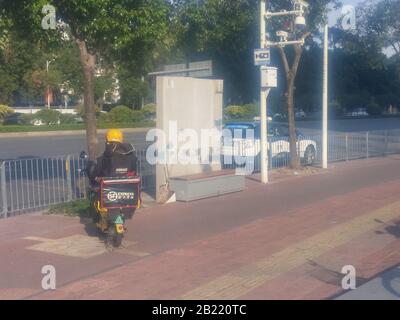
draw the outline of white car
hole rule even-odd
[[[223,128],[229,130],[232,134],[223,137],[222,155],[225,160],[236,156],[243,156],[252,158],[256,158],[260,156],[260,123],[256,122],[252,123],[234,123],[228,124]],[[290,152],[289,135],[289,130],[287,125],[279,124],[268,124],[268,147],[269,157],[271,160],[279,165],[280,161],[284,164],[283,160],[289,159]],[[316,162],[317,146],[316,141],[305,137],[297,132],[297,148],[302,163],[306,165],[312,165]],[[246,131],[250,129],[253,133],[248,138],[246,135]],[[236,137],[235,138],[235,133],[240,136]]]
[[[306,117],[306,113],[301,109],[297,110],[295,113],[295,117],[298,118],[304,118]]]
[[[350,114],[352,117],[363,116],[369,116],[368,112],[367,112],[366,108],[357,108],[350,113]]]

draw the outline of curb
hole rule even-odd
[[[48,131],[26,132],[18,132],[4,133],[0,133],[0,138],[14,138],[31,137],[35,137],[58,136],[62,136],[81,135],[85,135],[87,131],[83,130],[68,130],[64,131]],[[150,127],[143,128],[120,128],[125,133],[143,132],[147,132],[148,130],[153,129]],[[104,134],[110,129],[97,129],[98,134]]]

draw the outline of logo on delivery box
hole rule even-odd
[[[135,193],[133,192],[119,192],[111,191],[107,193],[107,197],[108,201],[113,202],[114,202],[118,200],[130,200],[134,199],[135,195]]]

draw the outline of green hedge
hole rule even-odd
[[[0,104],[0,124],[4,119],[4,118],[13,113],[14,113],[14,110],[11,108],[9,106]]]
[[[379,104],[374,101],[376,100],[371,100],[367,106],[366,110],[370,116],[378,116],[382,114],[383,113],[383,109]]]
[[[224,110],[224,114],[225,118],[232,120],[237,119],[251,119],[259,115],[259,111],[258,106],[257,104],[246,104],[244,105],[233,105],[227,106]]]
[[[44,124],[49,125],[56,125],[60,123],[61,119],[61,114],[59,111],[51,109],[43,109],[34,114],[33,117],[34,119],[41,120]]]
[[[0,133],[25,132],[34,132],[57,131],[63,131],[84,130],[85,128],[84,124],[63,124],[55,126],[49,126],[45,125],[41,126],[25,125],[0,125]],[[97,128],[100,129],[105,129],[118,128],[122,129],[127,128],[151,128],[155,126],[155,121],[141,121],[143,122],[127,123],[98,123]]]
[[[133,110],[125,105],[120,105],[115,107],[108,113],[101,113],[98,118],[100,123],[106,124],[107,123],[134,123],[141,122],[149,118],[153,114],[155,114],[155,105],[149,105],[145,106],[142,110]]]
[[[84,125],[78,119],[80,115],[66,114],[62,114],[56,110],[43,109],[35,114],[23,114],[18,118],[19,125],[0,125],[0,132],[7,132],[52,131],[75,130],[80,130],[84,129]],[[154,127],[155,123],[154,119],[155,117],[156,107],[153,103],[145,106],[142,110],[133,110],[126,106],[121,105],[114,107],[109,113],[99,112],[97,115],[97,124],[99,129],[118,128]],[[45,124],[41,126],[34,126],[33,124],[35,120],[39,120]]]

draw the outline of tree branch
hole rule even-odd
[[[394,42],[390,42],[392,47],[397,55],[398,54],[400,53],[400,52],[398,48],[397,48],[395,43]],[[399,46],[400,48],[400,45]]]
[[[288,62],[286,54],[283,47],[282,46],[278,46],[279,51],[281,56],[282,62],[283,63],[286,75],[288,77],[290,72],[290,68]]]
[[[299,39],[305,41],[307,37],[311,35],[311,32],[307,32],[301,37],[303,38]]]
[[[295,55],[293,64],[291,70],[292,75],[293,79],[294,79],[298,69],[300,61],[302,54],[302,50],[303,50],[301,46],[299,45],[295,45],[294,50],[295,48]]]

